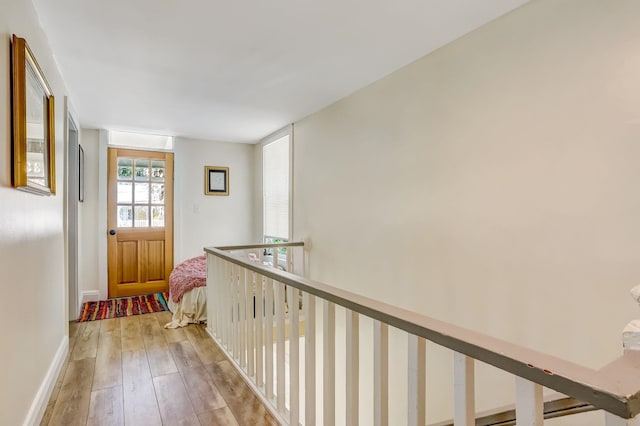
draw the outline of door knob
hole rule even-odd
[[[112,229],[109,231],[109,234],[113,236],[114,235],[116,235],[116,230]]]

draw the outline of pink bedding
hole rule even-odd
[[[179,303],[185,293],[197,287],[206,286],[206,256],[199,256],[188,260],[177,265],[171,273],[169,278],[170,296],[174,303]]]

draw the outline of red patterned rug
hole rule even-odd
[[[122,317],[149,313],[167,311],[169,310],[167,304],[168,292],[145,295],[89,302],[85,302],[82,307],[78,320],[80,322]]]

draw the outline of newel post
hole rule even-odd
[[[623,329],[623,348],[625,352],[630,351],[640,351],[640,318],[629,322]],[[609,413],[605,413],[606,426],[640,426],[640,414],[631,419],[625,419]],[[631,296],[640,304],[640,284],[631,289]]]

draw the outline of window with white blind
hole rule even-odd
[[[263,145],[263,233],[265,242],[278,240],[289,241],[289,236],[290,174],[290,135],[288,134]]]

